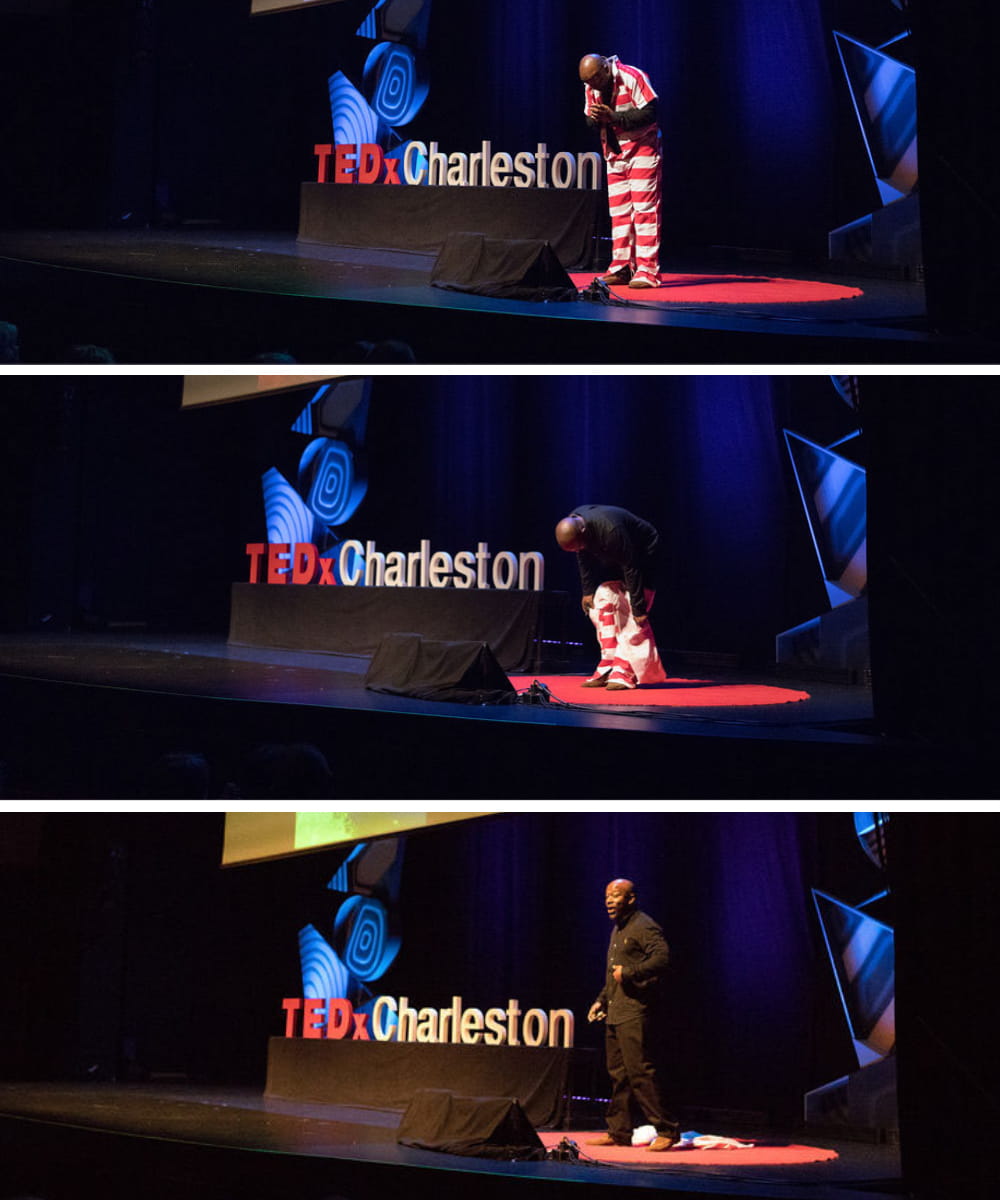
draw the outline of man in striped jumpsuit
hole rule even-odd
[[[555,538],[562,549],[576,554],[583,594],[582,605],[595,628],[601,656],[597,668],[582,686],[622,690],[667,681],[649,618],[655,595],[660,535],[651,524],[619,506],[581,505],[556,525]]]
[[[649,288],[659,286],[660,205],[660,135],[657,113],[657,96],[645,72],[619,62],[618,58],[589,54],[580,61],[579,74],[585,90],[585,111],[588,123],[599,129],[607,173],[613,248],[612,261],[602,280],[609,284],[627,284],[632,288]]]

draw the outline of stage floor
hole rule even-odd
[[[560,703],[557,699],[483,704],[423,700],[366,690],[367,658],[229,645],[223,637],[114,633],[0,636],[0,698],[10,716],[0,734],[0,764],[6,766],[8,796],[26,798],[133,800],[151,798],[144,777],[159,756],[176,751],[202,752],[213,764],[212,797],[255,798],[238,781],[248,753],[262,743],[309,743],[321,748],[334,770],[333,795],[342,800],[430,798],[517,800],[593,799],[621,793],[624,768],[630,797],[836,796],[838,787],[887,786],[881,773],[891,770],[892,788],[911,788],[913,771],[930,780],[934,774],[911,748],[894,748],[872,728],[872,691],[865,685],[673,666],[667,654],[669,682],[625,706],[594,690],[584,703]],[[730,703],[730,691],[759,686],[779,688],[778,703]],[[564,681],[586,677],[591,665],[544,676],[557,695]],[[530,689],[535,676],[515,677],[521,689]],[[280,800],[309,798],[284,793]]]
[[[568,666],[559,674],[512,676],[523,697],[511,703],[469,704],[376,693],[364,687],[368,658],[229,645],[221,635],[55,633],[0,637],[0,699],[8,716],[0,735],[0,761],[9,799],[187,799],[148,791],[148,772],[161,755],[181,751],[204,754],[214,770],[208,799],[310,799],[298,792],[256,795],[239,779],[250,751],[264,743],[308,743],[320,748],[334,771],[330,791],[311,798],[345,800],[493,800],[506,810],[516,801],[683,800],[794,801],[979,795],[978,768],[951,747],[887,738],[874,723],[872,690],[866,685],[768,672],[742,672],[685,664],[667,651],[668,684],[615,697],[591,690],[585,702],[559,703],[559,692],[569,695],[591,667]],[[553,699],[526,696],[536,678],[546,679]],[[749,689],[754,703],[734,703]]]
[[[233,645],[217,635],[106,634],[0,635],[0,675],[119,689],[332,709],[390,712],[494,722],[544,724],[639,731],[714,732],[719,727],[739,736],[760,737],[779,732],[782,737],[838,741],[866,740],[873,737],[871,688],[861,684],[808,680],[782,673],[670,667],[670,707],[656,703],[657,690],[631,692],[627,709],[599,690],[590,691],[587,703],[542,702],[480,705],[418,699],[370,691],[363,684],[370,660],[366,657]],[[791,700],[779,695],[773,703],[717,703],[706,690],[723,684],[739,688],[767,687],[805,698]],[[544,674],[550,683],[561,676],[578,681],[594,665],[581,661],[578,666]],[[522,690],[529,687],[534,675],[514,676]]]
[[[581,1185],[607,1195],[607,1189],[639,1188],[679,1195],[770,1197],[782,1200],[845,1200],[901,1194],[902,1188],[898,1146],[875,1140],[850,1140],[825,1130],[707,1129],[698,1132],[765,1142],[771,1146],[804,1145],[835,1153],[828,1161],[766,1165],[739,1164],[739,1151],[718,1150],[719,1163],[685,1161],[683,1150],[655,1156],[649,1165],[616,1165],[594,1161],[583,1144],[579,1161],[508,1161],[451,1155],[399,1145],[395,1139],[401,1112],[270,1101],[255,1089],[180,1084],[22,1083],[0,1085],[0,1129],[5,1143],[60,1149],[54,1163],[18,1164],[21,1185],[55,1180],[74,1169],[74,1154],[93,1160],[98,1151],[87,1146],[88,1133],[110,1162],[120,1161],[125,1173],[148,1151],[150,1162],[169,1162],[172,1152],[187,1154],[189,1195],[236,1196],[281,1194],[288,1200],[304,1196],[383,1196],[387,1176],[403,1194],[444,1196],[506,1194],[516,1186],[521,1195],[581,1195]],[[37,1194],[73,1197],[93,1194],[94,1178],[82,1177],[76,1192],[57,1189]],[[249,1163],[261,1187],[257,1193],[234,1187]],[[106,1196],[127,1195],[108,1167]],[[150,1177],[147,1194],[161,1195],[156,1178]],[[213,1149],[214,1155],[191,1155],[194,1147]],[[316,1192],[316,1180],[325,1180],[326,1192]],[[127,1186],[140,1188],[133,1174]]]
[[[926,319],[922,284],[916,281],[854,276],[788,264],[742,261],[731,251],[663,262],[663,270],[687,281],[696,276],[734,294],[731,302],[686,302],[687,286],[669,288],[655,301],[619,288],[613,303],[516,301],[444,290],[430,285],[434,256],[401,251],[330,246],[297,241],[293,234],[181,229],[156,231],[0,231],[0,256],[7,282],[0,290],[0,316],[20,326],[23,361],[49,364],[67,361],[70,344],[98,344],[110,350],[118,363],[244,363],[281,351],[300,363],[401,362],[408,353],[420,364],[676,362],[995,362],[997,347],[935,333]],[[857,290],[851,298],[796,303],[740,300],[742,280],[751,285],[771,279],[791,279]]]
[[[638,801],[789,802],[981,797],[981,765],[952,744],[889,738],[877,726],[869,686],[769,671],[743,672],[681,662],[667,651],[668,684],[615,698],[596,690],[583,702],[559,702],[559,694],[572,695],[593,664],[512,677],[523,698],[485,704],[424,700],[366,690],[367,658],[229,645],[221,635],[55,633],[0,637],[0,701],[7,715],[0,737],[0,781],[8,799],[184,800],[192,797],[149,791],[149,773],[162,755],[183,751],[204,754],[213,769],[209,792],[194,798],[223,800],[491,800],[507,811],[517,800],[543,804]],[[256,794],[246,782],[246,763],[254,748],[272,743],[315,745],[331,765],[330,790],[314,796],[294,790]],[[536,678],[546,681],[552,698],[526,696]]]

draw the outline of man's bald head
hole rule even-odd
[[[585,538],[586,524],[583,518],[578,515],[574,514],[558,522],[555,531],[555,536],[558,544],[564,551],[575,552],[581,550],[585,547]]]
[[[599,88],[605,84],[610,76],[610,71],[608,60],[601,55],[593,54],[587,54],[580,60],[579,69],[579,77],[581,81],[592,87]]]

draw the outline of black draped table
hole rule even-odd
[[[416,1092],[427,1089],[445,1089],[460,1095],[515,1098],[535,1128],[558,1127],[566,1110],[571,1061],[577,1052],[570,1048],[471,1044],[390,1042],[272,1037],[268,1046],[266,1098],[286,1101],[405,1110]]]
[[[594,258],[594,238],[601,233],[608,212],[603,191],[588,189],[366,185],[308,182],[301,184],[298,240],[322,244],[400,250],[437,255],[449,234],[460,232],[481,233],[491,238],[536,239],[548,242],[564,268],[587,268]]]
[[[566,599],[563,593],[550,595],[532,590],[317,586],[237,583],[232,586],[229,639],[231,644],[372,657],[385,634],[414,633],[430,640],[487,642],[502,670],[513,673],[532,670],[539,656],[543,612]]]

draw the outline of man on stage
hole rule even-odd
[[[669,949],[659,925],[638,908],[634,884],[628,879],[617,879],[606,885],[605,908],[613,924],[604,986],[588,1013],[588,1022],[606,1020],[605,1041],[607,1067],[612,1083],[612,1093],[607,1112],[607,1133],[589,1141],[591,1145],[631,1145],[633,1129],[644,1119],[657,1134],[646,1149],[655,1152],[667,1150],[679,1140],[679,1123],[664,1105],[653,1055],[653,1039],[659,986],[669,961]]]
[[[631,288],[650,288],[660,286],[659,265],[661,186],[660,134],[657,111],[657,96],[645,71],[620,63],[616,56],[586,55],[579,64],[579,77],[584,86],[587,123],[599,129],[607,173],[613,249],[612,262],[601,279],[608,284],[627,284]]]
[[[557,524],[554,536],[562,549],[576,554],[583,594],[582,605],[595,627],[601,655],[598,667],[582,686],[622,690],[666,681],[649,617],[655,596],[659,543],[658,531],[648,522],[625,509],[606,505],[581,505]]]

